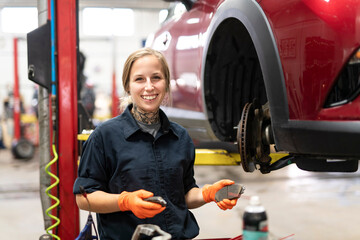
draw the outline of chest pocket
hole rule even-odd
[[[132,169],[134,170],[129,170],[122,173],[120,178],[121,182],[121,187],[123,190],[130,191],[135,191],[141,189],[143,189],[149,191],[153,191],[154,189],[154,182],[155,170],[149,169]]]

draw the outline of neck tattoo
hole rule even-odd
[[[159,110],[157,110],[153,112],[144,112],[141,110],[135,105],[134,105],[131,112],[136,120],[143,123],[148,124],[155,124],[160,122],[159,114]]]

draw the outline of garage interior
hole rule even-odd
[[[341,173],[311,172],[301,170],[294,164],[265,175],[257,171],[251,173],[245,172],[241,166],[209,166],[199,165],[195,166],[195,177],[199,186],[225,178],[231,179],[247,188],[232,211],[220,211],[213,202],[201,208],[192,210],[200,226],[200,234],[196,239],[234,238],[242,234],[242,216],[251,196],[258,195],[268,215],[270,239],[360,239],[360,229],[358,225],[360,218],[360,170],[353,173]],[[89,85],[94,86],[98,106],[93,116],[100,122],[111,116],[111,96],[114,74],[118,87],[117,91],[119,95],[123,94],[121,87],[122,66],[127,56],[134,50],[143,46],[147,38],[160,27],[166,10],[170,3],[159,0],[109,0],[103,1],[79,0],[79,46],[86,59],[84,70]],[[3,148],[0,144],[0,232],[3,239],[37,239],[45,233],[43,213],[40,196],[40,156],[39,149],[35,148],[33,158],[24,160],[15,158],[11,150],[11,141],[10,137],[13,133],[13,123],[5,122],[2,116],[6,109],[3,103],[8,99],[13,83],[13,38],[17,39],[19,87],[24,107],[31,109],[36,85],[28,79],[26,32],[7,32],[4,22],[0,22],[0,71],[2,75],[0,82],[0,114]],[[111,12],[115,9],[133,10],[128,12],[134,19],[132,23],[123,21],[113,25],[116,30],[107,30],[101,35],[93,35],[91,27],[86,26],[84,21],[91,8],[101,8]],[[37,0],[0,0],[0,17],[4,14],[3,9],[16,7],[23,8],[38,8]],[[84,226],[88,213],[80,210],[80,229]],[[31,116],[28,120],[29,132],[37,131]],[[117,28],[125,27],[130,25],[134,28],[125,33],[117,32]],[[33,141],[38,143],[40,136],[33,136]],[[20,18],[21,23],[27,19]]]

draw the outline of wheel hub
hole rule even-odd
[[[264,104],[264,110],[260,105],[255,99],[254,102],[245,104],[240,121],[238,125],[237,137],[239,152],[240,152],[241,162],[244,171],[248,172],[252,172],[256,169],[258,164],[262,170],[262,168],[270,165],[271,157],[269,156],[270,152],[270,145],[266,139],[265,135],[265,131],[269,129],[270,121],[270,116],[268,107]]]

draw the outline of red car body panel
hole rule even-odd
[[[276,147],[280,150],[302,155],[320,157],[336,157],[340,159],[360,159],[360,151],[355,142],[360,140],[360,88],[359,77],[360,69],[356,64],[352,80],[347,79],[347,71],[351,67],[350,60],[360,47],[360,0],[228,0],[197,0],[185,13],[169,18],[155,34],[150,46],[163,52],[169,63],[171,74],[171,86],[172,100],[170,118],[177,121],[188,129],[195,142],[207,141],[234,142],[234,134],[231,129],[237,125],[245,101],[251,102],[253,95],[264,96],[260,91],[266,90],[266,98],[270,107],[271,121]],[[254,58],[254,51],[259,61],[253,65],[261,68],[260,75],[254,75],[246,79],[238,78],[241,84],[259,84],[248,89],[255,91],[248,94],[246,89],[236,95],[233,91],[244,88],[236,81],[228,82],[227,74],[244,74],[258,70],[249,64]],[[221,68],[231,68],[230,64],[217,62],[238,61],[238,58],[228,60],[226,54],[231,55],[231,51],[238,51],[239,59],[245,56],[246,65],[242,66],[242,61],[235,72],[226,72]],[[349,88],[347,94],[352,93],[351,97],[337,98],[337,89],[351,82],[355,87]],[[264,86],[257,82],[259,77],[263,78]],[[191,131],[199,128],[200,135]],[[232,36],[225,42],[221,38],[226,39],[226,35]],[[228,50],[222,57],[221,49]],[[219,80],[213,78],[215,71]],[[310,144],[312,140],[318,144]],[[234,46],[226,48],[227,44]],[[224,91],[219,95],[217,91]],[[228,108],[227,104],[234,105]]]
[[[355,20],[360,11],[359,6],[359,1],[349,1],[345,5],[343,1],[305,0],[290,0],[283,4],[278,4],[278,0],[262,0],[260,4],[272,28],[280,54],[287,92],[290,119],[314,120],[318,119],[327,120],[336,120],[334,115],[326,116],[323,112],[333,112],[329,110],[322,111],[325,99],[343,65],[360,44],[360,25]],[[201,59],[203,51],[202,38],[205,34],[216,9],[223,1],[202,1],[195,2],[192,10],[183,14],[179,19],[173,20],[160,31],[169,31],[174,40],[168,49],[176,49],[172,55],[165,53],[171,66],[172,80],[173,107],[197,111],[203,111],[203,107],[201,87]],[[354,119],[354,111],[358,112],[356,119],[360,119],[360,113],[357,104],[352,104],[352,107],[347,106],[342,114],[337,116],[339,120]],[[184,80],[183,75],[187,75]]]
[[[211,19],[207,16],[212,12],[213,8],[206,7],[196,4],[191,12],[185,12],[180,19],[175,19],[163,27],[162,31],[163,35],[161,36],[159,41],[161,42],[165,41],[168,36],[171,36],[171,42],[167,49],[175,49],[178,51],[164,51],[164,54],[168,61],[171,71],[172,106],[178,108],[202,112],[203,108],[201,84],[200,75],[201,77],[201,66],[202,48],[199,44],[201,37],[206,31]],[[178,61],[178,59],[188,59],[185,61]]]
[[[285,4],[281,5],[275,0],[267,0],[260,3],[272,27],[277,44],[280,51],[280,56],[283,67],[289,107],[289,114],[290,119],[314,120],[318,119],[327,120],[332,120],[336,119],[334,115],[327,117],[324,113],[332,111],[322,111],[327,94],[333,85],[336,78],[343,66],[354,52],[360,46],[359,23],[355,21],[359,13],[359,1],[339,1],[307,0],[301,1],[297,0],[289,1]],[[356,104],[352,104],[353,107],[345,107],[343,114],[336,116],[341,120],[350,119],[354,119],[354,110],[358,113],[356,119],[360,119],[360,113]]]

